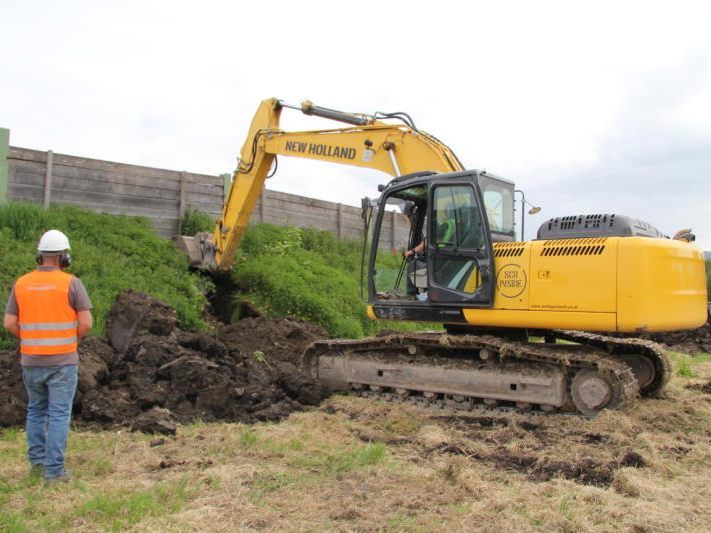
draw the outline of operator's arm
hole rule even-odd
[[[405,257],[409,257],[416,254],[420,254],[424,252],[426,247],[426,240],[422,240],[419,244],[412,248],[412,249],[405,252]]]

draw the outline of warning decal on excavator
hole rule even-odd
[[[337,158],[352,159],[356,159],[356,149],[348,147],[336,146],[324,144],[311,143],[296,141],[287,141],[285,144],[286,151]]]
[[[496,278],[496,286],[500,295],[509,298],[515,298],[521,295],[525,289],[527,284],[526,274],[523,268],[516,264],[507,264],[498,270]]]

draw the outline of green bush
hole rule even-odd
[[[422,324],[371,321],[365,313],[366,305],[360,298],[360,270],[362,242],[354,241],[338,241],[328,232],[290,227],[279,227],[266,224],[260,224],[249,227],[241,242],[234,273],[245,294],[263,311],[272,316],[295,316],[322,325],[333,335],[339,337],[360,337],[373,334],[383,327],[398,329],[422,329]]]
[[[201,314],[207,300],[200,289],[209,283],[197,275],[189,273],[187,259],[180,253],[172,242],[161,238],[153,231],[147,219],[99,214],[70,207],[54,207],[48,210],[32,204],[13,203],[0,206],[0,249],[3,265],[0,275],[0,305],[4,307],[14,280],[35,267],[35,251],[38,238],[47,229],[56,228],[68,234],[72,247],[73,264],[69,270],[84,282],[94,305],[95,333],[103,334],[106,315],[118,294],[127,289],[138,290],[164,300],[174,307],[183,326],[189,328],[203,327]],[[0,345],[9,346],[15,343],[4,329],[0,334]]]
[[[200,232],[212,232],[215,226],[215,221],[211,216],[196,209],[189,208],[181,220],[180,229],[180,234],[186,236],[193,236]]]

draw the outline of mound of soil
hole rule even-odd
[[[118,297],[107,319],[107,340],[96,337],[83,338],[79,348],[80,358],[79,386],[75,400],[74,419],[102,426],[129,425],[135,430],[175,434],[175,424],[200,419],[204,421],[224,420],[234,421],[277,420],[309,405],[315,405],[325,396],[320,385],[303,374],[298,368],[303,350],[313,340],[326,337],[325,330],[307,323],[282,319],[250,318],[225,327],[216,334],[180,331],[174,310],[163,302],[138,292],[128,291]],[[17,353],[0,353],[0,396],[10,399],[0,406],[0,426],[19,425],[24,421],[26,400]]]
[[[711,323],[707,322],[705,325],[697,329],[677,332],[648,334],[642,336],[643,337],[665,345],[671,349],[678,352],[691,354],[700,352],[705,353],[711,353]]]
[[[297,366],[301,364],[301,356],[305,348],[316,340],[327,338],[328,334],[325,329],[320,326],[306,322],[287,319],[268,319],[261,317],[245,318],[223,328],[220,332],[220,339],[229,346],[238,347],[241,351],[249,353],[260,352],[264,353],[268,359],[273,358],[282,361],[288,361]]]

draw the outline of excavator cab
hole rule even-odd
[[[494,285],[492,232],[489,226],[487,211],[501,210],[505,198],[513,198],[513,183],[499,179],[499,194],[494,194],[493,179],[478,170],[442,174],[431,172],[416,173],[394,179],[382,192],[372,240],[369,273],[369,296],[372,312],[376,317],[448,322],[461,316],[462,308],[490,308],[493,304]],[[504,224],[499,224],[499,240],[513,240],[513,223],[507,232]],[[486,205],[481,185],[485,177],[491,205]],[[408,226],[407,238],[398,237],[397,227]],[[404,252],[415,248],[423,249],[421,253],[404,258]]]

